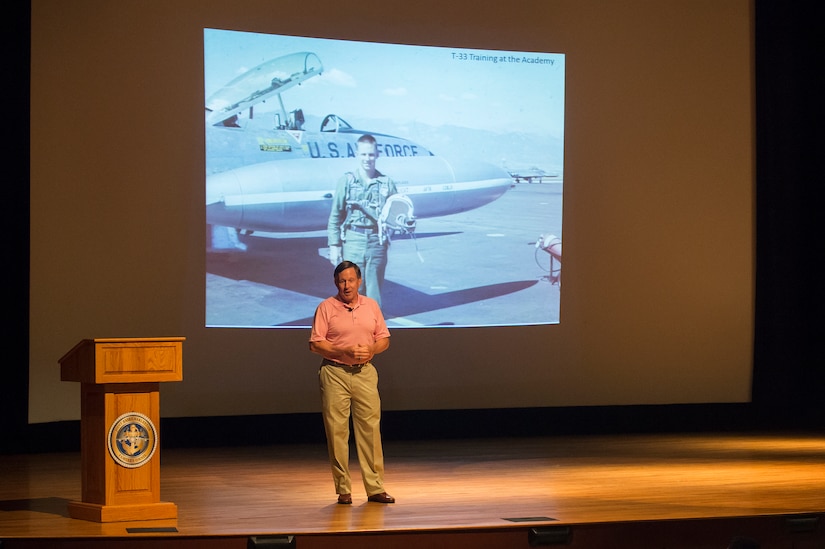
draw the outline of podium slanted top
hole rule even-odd
[[[160,337],[156,338],[109,338],[83,339],[58,360],[61,368],[61,381],[73,381],[96,384],[117,383],[168,382],[182,380],[182,343],[185,337]]]

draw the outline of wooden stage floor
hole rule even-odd
[[[197,547],[246,547],[249,536],[274,540],[293,535],[298,547],[355,546],[369,538],[371,546],[401,547],[410,536],[440,533],[427,547],[529,547],[528,534],[566,535],[564,542],[573,546],[653,547],[680,546],[671,539],[697,538],[684,547],[725,547],[733,536],[761,537],[761,547],[825,547],[821,514],[825,512],[825,435],[771,434],[692,434],[559,437],[431,441],[385,442],[386,487],[398,502],[390,505],[367,503],[353,457],[354,483],[353,506],[336,505],[324,445],[297,445],[195,449],[161,449],[161,499],[178,505],[177,520],[101,524],[68,518],[67,503],[81,498],[80,453],[66,453],[0,456],[0,548],[35,547],[37,540],[63,541],[86,540],[77,547],[93,546],[93,541],[199,541]],[[647,539],[600,545],[593,540],[622,533]],[[797,536],[794,545],[784,545],[787,535]],[[664,534],[664,525],[670,525],[672,534]],[[473,535],[462,542],[457,534]],[[394,542],[378,543],[389,535]]]

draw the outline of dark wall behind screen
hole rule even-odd
[[[79,418],[79,398],[76,384],[59,382],[57,360],[81,338],[184,336],[184,382],[163,385],[163,415],[175,417],[302,412],[317,410],[316,358],[307,351],[308,330],[225,330],[204,328],[203,105],[203,27],[469,48],[556,52],[567,55],[563,292],[559,326],[394,331],[392,348],[379,361],[384,408],[393,410],[725,402],[750,400],[754,313],[754,199],[752,11],[750,1],[602,2],[555,1],[514,3],[425,1],[412,4],[316,2],[311,6],[248,0],[240,2],[195,1],[129,3],[32,1],[31,109],[30,422]]]

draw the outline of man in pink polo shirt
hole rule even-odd
[[[351,480],[349,470],[349,420],[352,415],[357,452],[363,480],[369,502],[394,503],[395,499],[386,492],[383,486],[384,466],[380,430],[380,401],[377,371],[371,362],[373,357],[388,349],[390,335],[383,315],[376,301],[358,293],[362,280],[360,268],[350,261],[343,261],[335,268],[334,279],[338,293],[320,303],[315,312],[309,344],[310,350],[323,357],[319,373],[323,417],[332,472],[339,504],[352,504]]]

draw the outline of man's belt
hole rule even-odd
[[[377,228],[371,227],[351,226],[346,230],[359,233],[367,235],[372,234],[377,232]]]
[[[321,365],[328,365],[341,368],[350,373],[356,373],[360,372],[363,367],[370,362],[358,364],[347,364],[324,358]]]

